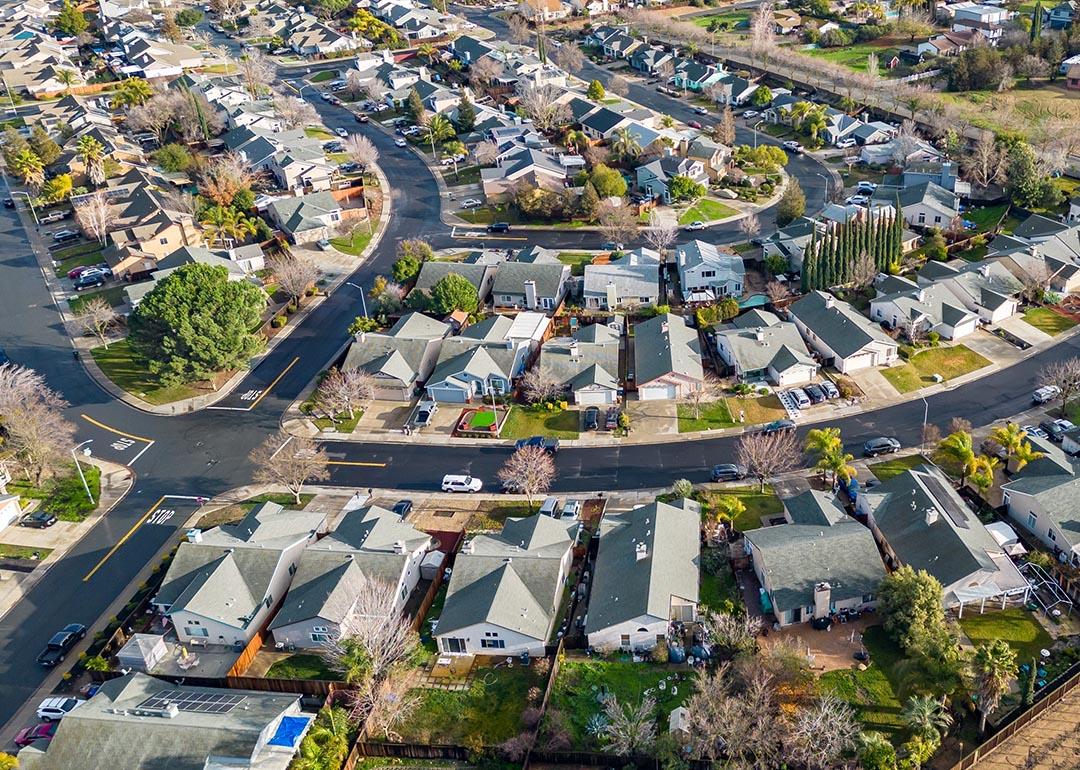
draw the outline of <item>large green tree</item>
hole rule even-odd
[[[1006,168],[1007,191],[1014,204],[1026,208],[1037,207],[1050,208],[1061,202],[1062,194],[1049,177],[1040,172],[1035,154],[1030,145],[1022,141],[1014,144],[1008,153]]]
[[[472,314],[478,307],[478,297],[476,288],[465,278],[456,274],[448,274],[435,283],[431,291],[429,308],[433,312],[440,315],[450,313],[456,310],[462,310]]]
[[[83,12],[70,0],[63,0],[62,7],[53,22],[53,28],[57,31],[72,37],[76,37],[86,32],[89,24]]]
[[[942,586],[936,578],[925,570],[914,571],[908,564],[888,575],[882,582],[879,591],[879,611],[886,633],[910,655],[933,655],[947,646],[948,630],[942,602]]]
[[[1011,680],[1017,674],[1016,653],[1003,639],[996,639],[977,647],[972,658],[972,671],[974,675],[975,688],[979,698],[980,724],[979,732],[984,734],[988,715],[998,707],[1002,695],[1008,691]]]
[[[793,176],[789,181],[777,205],[777,225],[784,226],[804,215],[806,208],[806,200],[805,195],[798,181]]]
[[[627,188],[626,181],[620,172],[601,163],[594,167],[589,178],[600,198],[613,197],[620,197],[626,194]]]
[[[129,342],[134,351],[148,361],[149,369],[166,384],[177,384],[212,378],[216,372],[244,367],[262,345],[262,339],[251,331],[258,325],[266,300],[265,293],[248,281],[230,281],[225,267],[193,264],[184,266],[160,281],[135,309],[129,320]]]
[[[59,146],[51,137],[40,121],[33,126],[29,140],[29,144],[46,168],[57,162],[61,154],[61,150]]]

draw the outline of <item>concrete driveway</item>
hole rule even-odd
[[[673,401],[661,400],[649,401],[627,400],[625,408],[631,419],[631,433],[641,435],[669,435],[678,434],[677,403]]]

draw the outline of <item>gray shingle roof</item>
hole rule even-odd
[[[542,346],[538,365],[542,372],[574,390],[592,384],[617,389],[619,369],[619,340],[611,330],[601,324],[593,324],[579,329],[572,338],[551,338]]]
[[[677,373],[695,380],[702,380],[704,375],[701,360],[697,332],[689,328],[681,317],[671,314],[664,314],[635,325],[634,351],[635,365],[635,380],[638,385],[646,384],[669,373]]]
[[[771,365],[779,373],[799,364],[816,367],[816,363],[809,353],[796,326],[792,323],[778,321],[773,324],[749,327],[718,329],[717,336],[722,338],[743,372],[767,369]]]
[[[492,287],[492,294],[497,295],[525,295],[524,282],[531,280],[535,282],[537,297],[558,297],[565,277],[569,271],[569,266],[559,263],[535,262],[531,263],[515,262],[506,262],[498,267]]]
[[[467,280],[479,291],[489,268],[488,266],[481,264],[472,264],[457,262],[448,262],[428,261],[423,263],[413,289],[429,292],[440,279],[449,274],[459,275]]]
[[[616,297],[648,298],[644,301],[655,301],[659,296],[659,265],[586,265],[584,272],[584,291],[585,295],[606,296],[608,283],[615,285]]]
[[[433,340],[444,338],[449,330],[449,325],[417,312],[405,314],[387,333],[366,333],[351,344],[342,366],[343,371],[360,368],[374,375],[396,381],[402,386],[412,385],[427,374],[421,371],[426,353]]]
[[[789,306],[789,312],[809,328],[831,349],[839,356],[846,357],[855,354],[872,342],[895,346],[895,342],[882,332],[878,326],[863,316],[850,305],[822,291],[813,291]]]

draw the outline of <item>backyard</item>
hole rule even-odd
[[[896,737],[903,729],[901,717],[902,705],[897,695],[900,683],[895,668],[902,656],[900,649],[888,638],[881,626],[871,626],[863,632],[863,643],[870,656],[870,663],[863,672],[854,668],[832,671],[822,674],[818,681],[818,689],[824,693],[831,693],[850,704],[855,709],[857,718],[866,728],[883,732],[890,738]]]
[[[737,487],[706,491],[702,493],[703,501],[708,506],[718,496],[732,496],[739,500],[745,507],[745,511],[734,520],[733,525],[736,530],[742,532],[758,528],[762,525],[762,518],[768,516],[783,516],[783,505],[770,486],[766,486],[764,492],[760,492],[757,485],[750,487]]]
[[[963,215],[964,219],[968,220],[974,223],[976,232],[983,233],[991,231],[1002,221],[1009,208],[1009,203],[996,205],[972,208],[965,211]]]
[[[737,210],[717,200],[706,198],[702,198],[679,216],[678,225],[686,225],[696,221],[709,222],[729,218],[738,214]]]
[[[165,385],[149,371],[146,361],[134,353],[125,339],[111,344],[107,348],[103,346],[94,348],[91,353],[96,363],[105,375],[118,387],[152,404],[159,405],[166,404],[197,395],[196,389],[189,385]]]
[[[976,645],[996,639],[1004,639],[1017,653],[1019,663],[1029,662],[1032,657],[1039,657],[1040,650],[1052,646],[1053,640],[1030,611],[1020,607],[1003,610],[993,610],[979,615],[975,606],[967,610],[959,621],[960,626],[966,636]]]
[[[527,438],[536,435],[542,435],[549,438],[576,439],[579,435],[579,412],[575,410],[548,410],[541,407],[532,407],[514,406],[504,424],[501,437],[509,439]]]
[[[702,549],[700,579],[700,606],[705,609],[729,614],[739,608],[742,603],[740,592],[725,549],[707,549]]]
[[[303,680],[316,680],[333,681],[341,678],[328,668],[325,661],[320,655],[299,653],[275,662],[267,671],[264,677],[269,678]]]
[[[906,364],[882,370],[882,375],[901,393],[913,391],[933,384],[932,376],[938,374],[945,380],[950,380],[990,365],[992,363],[981,355],[963,345],[950,346],[925,349],[911,356]]]
[[[1022,317],[1025,322],[1051,336],[1056,336],[1074,327],[1076,323],[1071,319],[1047,307],[1029,307],[1024,310]]]
[[[587,252],[559,252],[558,257],[559,261],[563,263],[571,266],[571,274],[574,276],[580,276],[584,275],[585,266],[592,263],[595,255]]]
[[[883,73],[888,71],[884,69],[885,64],[896,52],[896,48],[892,41],[884,39],[841,47],[819,48],[812,48],[804,49],[804,53],[859,72],[866,72],[869,53],[877,53]]]

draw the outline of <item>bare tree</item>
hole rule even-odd
[[[761,68],[767,67],[768,61],[775,48],[775,7],[772,0],[764,0],[753,14],[750,21],[750,54],[752,62],[761,62]]]
[[[1004,177],[1005,166],[1003,153],[997,142],[995,135],[991,132],[983,131],[975,142],[970,151],[962,158],[961,162],[971,181],[983,188],[1002,181]]]
[[[921,433],[921,442],[920,446],[923,448],[933,448],[939,443],[942,437],[940,428],[936,425],[929,422],[922,426]]]
[[[760,233],[761,229],[760,221],[758,217],[755,213],[751,212],[742,218],[739,222],[739,228],[740,234],[744,236],[748,243]]]
[[[970,434],[972,431],[972,425],[970,421],[960,417],[954,417],[950,419],[949,428],[949,433],[966,433]]]
[[[766,770],[781,766],[779,736],[784,732],[772,685],[772,678],[761,669],[753,671],[748,681],[742,681],[727,662],[712,670],[701,669],[697,676],[693,694],[686,704],[693,750],[697,756],[715,760],[723,759],[734,767]]]
[[[603,201],[598,208],[597,218],[600,232],[606,240],[617,243],[624,243],[633,239],[637,234],[638,227],[636,214],[627,206],[617,205],[608,201]]]
[[[760,490],[764,491],[765,483],[770,477],[796,467],[801,455],[799,443],[794,430],[778,430],[770,432],[761,431],[742,435],[738,443],[738,454],[740,463],[746,467],[751,475],[758,479]]]
[[[565,71],[571,74],[576,74],[580,72],[584,65],[585,59],[584,54],[578,46],[570,43],[565,43],[557,49],[553,57],[555,64]]]
[[[702,405],[716,400],[722,394],[722,383],[716,376],[710,373],[705,373],[700,388],[692,389],[687,398],[692,416],[695,420],[700,418]]]
[[[526,495],[530,509],[535,497],[548,491],[555,477],[555,466],[552,457],[544,448],[537,446],[527,446],[515,451],[498,472],[498,477],[508,491]]]
[[[115,328],[119,321],[119,315],[110,303],[101,297],[93,297],[84,303],[75,317],[86,333],[97,337],[108,350],[108,336],[110,331]]]
[[[345,152],[351,160],[365,170],[376,163],[379,158],[379,153],[373,142],[368,137],[358,134],[350,134],[342,143]]]
[[[246,88],[253,99],[270,90],[271,85],[277,81],[277,67],[260,49],[251,49],[239,62],[238,69]]]
[[[350,69],[346,72],[345,79],[345,86],[344,91],[353,99],[361,99],[365,94],[369,83],[357,69]]]
[[[283,486],[292,494],[297,505],[301,504],[301,492],[307,483],[313,481],[323,481],[329,478],[329,459],[325,450],[310,439],[297,436],[291,436],[284,431],[280,430],[266,439],[250,453],[249,458],[255,468],[253,477],[256,482]]]
[[[231,24],[243,9],[244,5],[243,0],[210,0],[210,7],[220,16],[222,21]]]
[[[656,738],[655,700],[650,696],[644,696],[638,705],[620,704],[613,694],[604,704],[604,711],[607,721],[599,733],[609,750],[618,756],[625,757],[647,753],[655,744]]]
[[[201,174],[198,183],[199,192],[218,206],[229,206],[237,192],[246,189],[253,189],[259,181],[259,177],[242,157],[234,152],[215,156]]]
[[[318,267],[310,260],[293,257],[276,259],[272,264],[274,278],[280,287],[298,308],[302,297],[318,278],[320,274]]]
[[[86,235],[95,239],[104,244],[113,220],[113,216],[108,197],[104,191],[97,191],[88,197],[81,200],[75,208],[75,220]]]
[[[495,163],[499,155],[498,147],[493,141],[485,140],[477,144],[473,149],[472,153],[476,163],[482,166],[487,166]]]
[[[879,58],[876,52],[872,52],[867,55],[867,67],[866,74],[871,83],[877,80],[880,75],[880,69]]]
[[[675,242],[678,236],[678,228],[673,220],[662,220],[656,209],[652,209],[649,213],[649,221],[648,228],[645,233],[645,241],[663,256],[666,252]]]
[[[629,92],[629,83],[627,79],[621,75],[615,74],[609,80],[606,91],[621,97],[626,97]]]
[[[895,138],[892,155],[894,163],[899,166],[904,166],[913,153],[918,149],[918,138],[916,132],[914,120],[906,119],[901,124],[901,126]]]
[[[704,630],[710,642],[732,656],[743,654],[753,654],[757,649],[757,639],[764,627],[761,618],[747,614],[740,615],[714,612],[708,611],[702,619]]]
[[[314,106],[305,100],[291,95],[280,95],[273,98],[274,112],[280,117],[287,128],[291,129],[302,128],[319,122],[320,118]]]
[[[62,409],[68,405],[58,394],[47,386],[42,376],[32,369],[8,363],[0,366],[0,407],[5,437],[4,448],[15,464],[36,487],[43,479],[64,465],[73,442],[75,428],[62,417]]]
[[[345,371],[333,367],[320,383],[316,393],[317,402],[322,406],[331,419],[336,421],[336,415],[347,414],[351,420],[355,415],[355,410],[374,397],[374,381],[371,375],[363,369],[356,368]]]
[[[131,107],[127,111],[125,118],[125,126],[134,132],[147,132],[153,134],[159,145],[163,143],[170,127],[174,122],[175,101],[173,95],[174,91],[158,92],[143,104]]]
[[[0,415],[6,415],[28,403],[41,400],[60,408],[65,405],[57,394],[48,388],[42,375],[30,368],[10,363],[0,364]]]
[[[558,102],[558,98],[562,95],[562,90],[548,84],[542,85],[535,85],[528,83],[518,89],[519,102],[526,115],[531,118],[537,129],[541,131],[551,131],[568,123],[573,116],[567,103]]]
[[[363,576],[355,595],[355,602],[339,629],[338,638],[325,645],[324,656],[329,660],[339,659],[348,642],[354,642],[362,648],[367,656],[373,678],[377,681],[387,676],[394,664],[410,656],[419,644],[419,639],[408,618],[394,608],[397,594],[394,586],[382,580]]]
[[[171,211],[194,216],[197,210],[197,201],[195,196],[191,193],[181,189],[170,187],[171,188],[159,190],[159,196],[165,209]]]
[[[539,366],[535,366],[523,375],[519,381],[519,385],[526,400],[530,403],[539,403],[552,400],[562,395],[564,391],[563,384],[558,380],[543,370]]]
[[[765,293],[773,307],[777,307],[790,296],[790,292],[786,284],[773,280],[766,285]]]
[[[514,43],[523,44],[527,42],[532,38],[534,33],[525,17],[519,13],[513,13],[507,20],[507,24],[510,38]]]
[[[1058,387],[1062,414],[1064,414],[1068,404],[1080,390],[1080,358],[1074,357],[1068,359],[1052,362],[1043,367],[1039,374],[1038,379],[1041,385]]]
[[[474,63],[470,65],[468,76],[470,84],[475,85],[488,84],[503,74],[503,64],[496,59],[490,56],[484,56]]]
[[[876,265],[872,256],[868,252],[864,251],[856,256],[852,261],[850,275],[851,284],[859,291],[865,291],[872,285],[878,273]]]
[[[855,748],[860,729],[852,708],[832,694],[827,694],[820,698],[811,706],[798,711],[785,733],[786,754],[791,763],[813,770],[824,770],[836,766],[843,756]]]
[[[735,118],[730,106],[725,106],[715,127],[713,133],[716,141],[729,147],[733,146],[735,142]]]
[[[365,724],[369,732],[377,735],[381,734],[386,741],[400,741],[402,736],[394,730],[413,715],[421,703],[420,698],[416,693],[414,674],[402,672],[393,676],[387,677],[376,683],[364,700],[363,707],[367,714]]]

